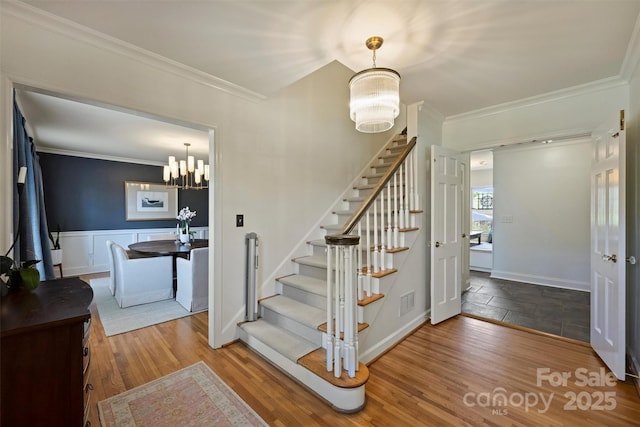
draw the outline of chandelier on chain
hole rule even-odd
[[[384,132],[394,126],[394,119],[399,115],[399,88],[400,76],[398,72],[392,69],[376,67],[376,50],[383,45],[383,37],[375,36],[367,39],[365,44],[367,48],[373,51],[373,67],[356,73],[349,81],[350,93],[350,117],[356,124],[356,129],[361,132],[368,133]]]
[[[164,165],[163,170],[163,179],[167,187],[182,189],[204,189],[208,188],[209,178],[209,164],[205,165],[203,160],[195,160],[194,156],[189,156],[189,151],[190,143],[184,143],[186,150],[186,155],[185,160],[176,160],[175,156],[168,156],[168,165]]]

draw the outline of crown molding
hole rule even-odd
[[[589,93],[597,92],[623,86],[629,83],[619,76],[615,76],[579,85],[530,97],[491,106],[447,117],[444,122],[449,123],[457,121],[476,119],[499,114],[512,110],[529,107],[550,102],[573,97]]]
[[[561,141],[589,137],[591,134],[591,130],[582,128],[574,128],[560,131],[543,134],[538,134],[521,137],[500,139],[488,140],[480,144],[470,144],[454,147],[456,151],[464,152],[468,152],[486,150],[493,150],[520,145],[534,143],[539,143],[542,141],[551,139],[555,141],[554,144],[558,145]]]
[[[509,145],[502,145],[491,150],[495,153],[498,152],[515,152],[537,150],[586,143],[591,143],[591,138],[590,134],[582,134],[584,135],[579,135],[561,138],[547,144],[542,143],[543,140],[536,140],[521,142]]]
[[[160,167],[164,166],[164,163],[155,161],[121,157],[107,155],[105,154],[99,154],[77,151],[60,149],[51,147],[47,147],[37,146],[35,150],[39,153],[55,154],[60,155],[93,159],[137,164],[142,165],[158,166]]]
[[[3,0],[0,9],[1,13],[13,16],[29,23],[76,40],[80,40],[95,47],[117,54],[155,68],[201,84],[240,98],[257,103],[268,98],[266,96],[201,71],[121,40],[102,33],[16,0]]]

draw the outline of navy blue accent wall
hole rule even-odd
[[[39,153],[44,185],[45,206],[49,228],[53,231],[58,223],[63,231],[153,228],[175,228],[178,220],[126,221],[125,198],[125,181],[138,181],[162,184],[162,167],[45,153]],[[192,226],[208,226],[208,190],[178,190],[178,209],[187,206],[198,213],[192,222]]]

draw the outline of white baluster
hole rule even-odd
[[[384,227],[385,212],[384,211],[385,204],[384,203],[384,189],[378,197],[380,202],[381,220],[381,226],[380,241],[381,239],[380,262],[381,268],[383,271],[387,269],[386,258],[385,232]]]
[[[348,372],[349,377],[353,378],[355,375],[355,366],[354,327],[355,329],[354,318],[355,304],[353,292],[353,267],[352,262],[353,246],[344,247],[344,268],[345,304],[345,322],[344,329],[345,351],[345,366]]]
[[[414,192],[415,190],[414,199],[414,210],[420,210],[419,187],[419,178],[418,174],[419,168],[419,162],[418,151],[417,146],[413,149],[414,165]]]
[[[340,284],[341,279],[340,268],[340,251],[338,245],[335,252],[336,256],[335,271],[335,321],[334,358],[334,377],[339,378],[341,375],[342,368],[341,363],[341,354],[340,347],[341,349],[340,335],[341,313],[340,309],[341,305]]]
[[[407,158],[409,169],[407,180],[409,184],[409,210],[415,210],[414,193],[414,183],[413,174],[414,164],[413,159],[414,161],[413,152],[415,151],[415,147]]]
[[[404,202],[404,198],[405,188],[403,185],[403,168],[404,164],[401,164],[398,170],[399,180],[399,193],[400,191],[399,202],[400,207],[399,216],[399,228],[402,229],[406,227],[405,221]]]
[[[371,272],[372,268],[371,259],[371,248],[370,235],[371,235],[369,214],[369,210],[367,210],[366,215],[366,246],[365,251],[366,249],[367,269],[367,274],[365,284],[365,293],[366,297],[371,296]]]
[[[393,231],[392,222],[392,217],[391,200],[392,202],[391,193],[391,183],[390,179],[387,183],[387,216],[388,220],[387,225],[387,242],[389,247],[391,248],[395,247],[392,242],[392,235]]]
[[[374,273],[378,273],[380,271],[379,266],[379,259],[378,236],[378,228],[377,205],[374,201],[373,206],[373,241],[374,239],[373,246],[373,269]]]
[[[393,236],[394,248],[398,248],[398,232],[399,234],[398,223],[399,219],[398,218],[399,213],[398,210],[398,203],[397,172],[393,175],[394,195],[394,225]]]
[[[405,160],[404,164],[405,182],[405,186],[403,190],[404,212],[405,217],[404,224],[405,227],[410,227],[409,214],[410,214],[409,203],[409,176],[408,165],[409,167],[408,161],[409,155]]]
[[[357,248],[357,256],[358,270],[357,268],[358,275],[357,292],[358,300],[363,300],[363,283],[365,279],[363,271],[362,258],[362,227],[361,225],[362,221],[359,221],[357,227],[357,234],[359,238],[359,242]]]
[[[332,371],[333,367],[333,348],[334,344],[333,329],[333,301],[332,297],[334,284],[332,278],[332,245],[327,244],[327,308],[327,331],[326,335],[327,339],[326,348],[326,361],[327,371]]]

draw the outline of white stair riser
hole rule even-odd
[[[298,266],[298,274],[303,275],[309,276],[317,279],[326,280],[327,272],[326,268],[315,267],[301,264],[297,264]]]
[[[326,308],[326,296],[315,294],[296,287],[291,286],[283,283],[282,286],[282,295],[286,296],[295,300],[317,308],[325,310]]]
[[[319,345],[321,344],[322,334],[319,330],[311,328],[296,321],[283,316],[278,313],[263,306],[261,306],[261,317],[266,321],[276,326],[280,327],[301,337],[311,342],[317,343]]]

